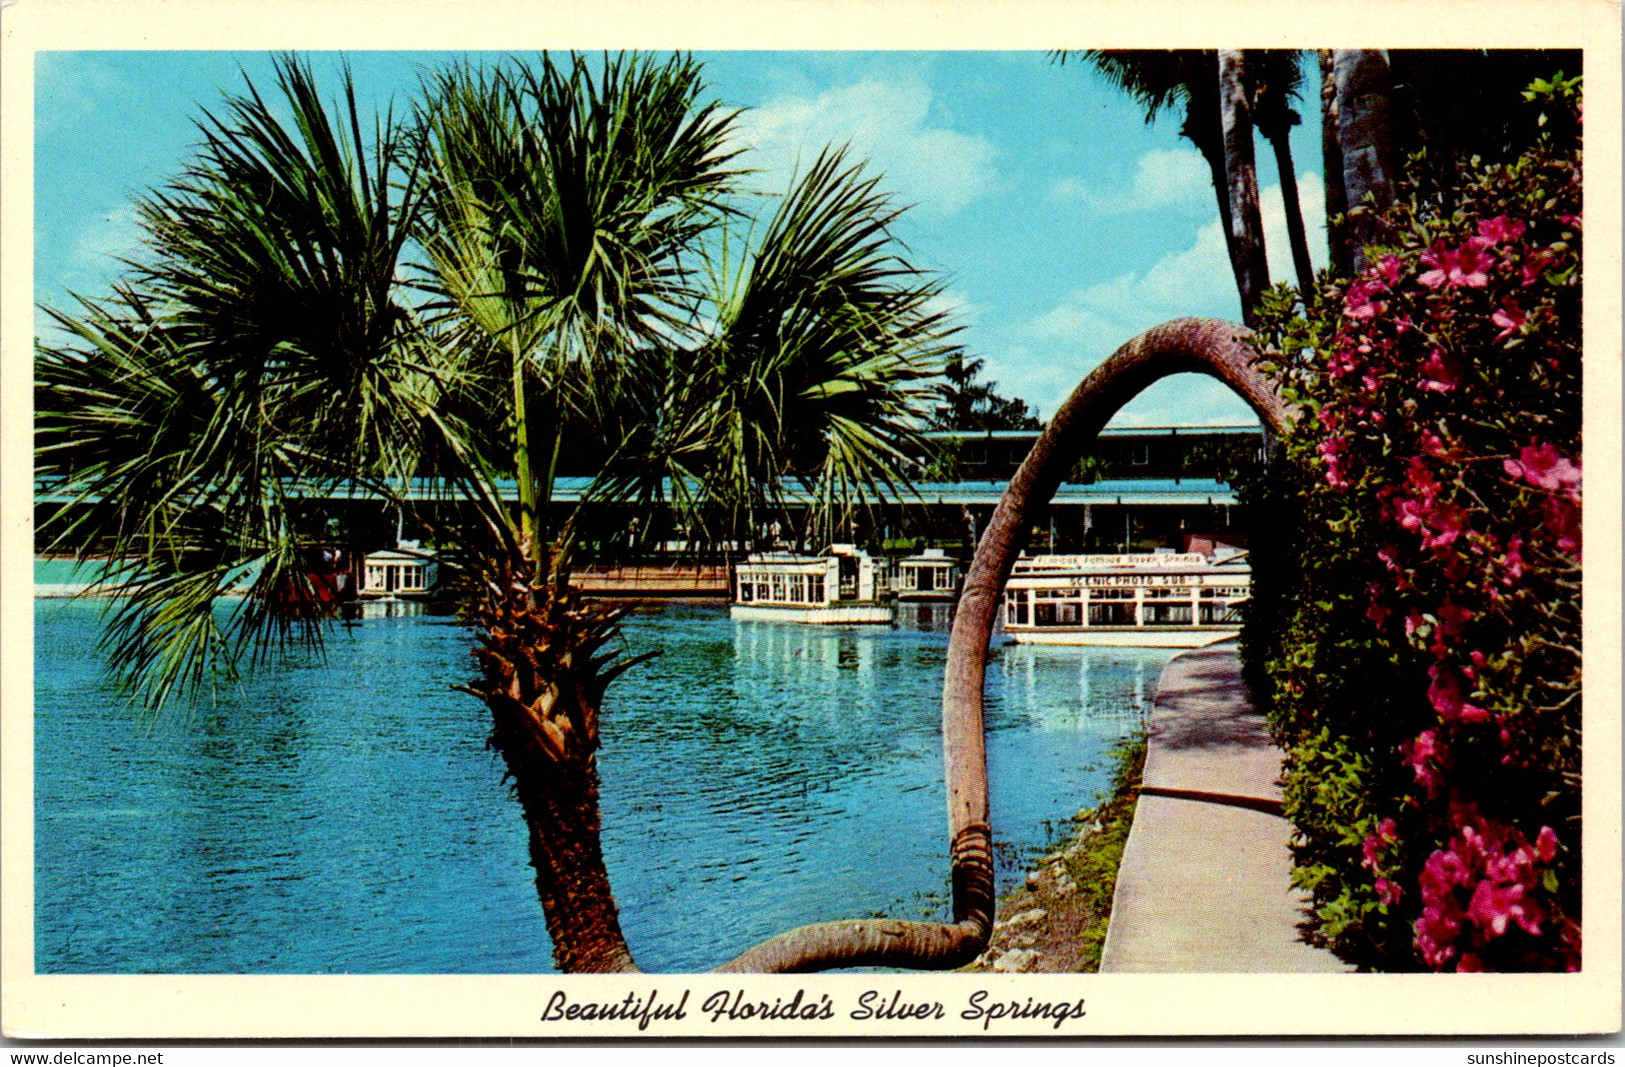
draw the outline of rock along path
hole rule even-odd
[[[1100,972],[1219,973],[1326,973],[1350,970],[1330,952],[1306,945],[1299,934],[1307,898],[1290,887],[1289,823],[1280,813],[1281,751],[1271,743],[1262,714],[1256,711],[1242,679],[1234,641],[1178,655],[1162,673],[1153,710],[1142,787],[1118,876]]]

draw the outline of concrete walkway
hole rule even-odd
[[[1162,672],[1152,715],[1143,787],[1119,872],[1100,972],[1219,973],[1331,973],[1350,969],[1328,952],[1305,945],[1298,934],[1307,898],[1290,887],[1289,823],[1280,815],[1279,776],[1283,754],[1271,744],[1262,715],[1255,710],[1242,680],[1234,641],[1180,654]]]

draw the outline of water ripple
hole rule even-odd
[[[58,973],[531,973],[551,970],[551,950],[535,895],[523,822],[486,741],[490,721],[479,703],[448,688],[471,673],[469,634],[458,625],[432,618],[378,619],[334,634],[323,662],[286,656],[191,718],[150,728],[129,715],[90,654],[102,625],[98,607],[83,601],[36,603],[36,969]],[[946,917],[946,852],[938,701],[947,639],[941,630],[839,630],[734,621],[713,606],[670,605],[633,614],[625,626],[629,652],[661,651],[610,690],[602,747],[604,845],[628,937],[647,970],[706,969],[759,939],[801,923],[870,914]],[[1105,750],[1136,723],[1167,652],[1008,647],[995,650],[988,677],[989,758],[1002,886],[1017,878],[1048,832],[1104,784]]]

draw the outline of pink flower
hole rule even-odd
[[[1543,502],[1543,511],[1546,531],[1551,534],[1558,550],[1573,555],[1577,560],[1581,553],[1581,535],[1580,508],[1572,501],[1562,497],[1548,497]]]
[[[1445,392],[1455,389],[1461,379],[1461,370],[1459,362],[1439,349],[1434,349],[1421,367],[1421,388],[1430,391]]]
[[[1433,507],[1426,519],[1429,530],[1423,537],[1423,548],[1436,551],[1451,546],[1466,530],[1466,512],[1458,506],[1450,503],[1440,503]]]
[[[1427,463],[1420,457],[1413,456],[1408,460],[1406,476],[1406,485],[1418,499],[1430,503],[1436,498],[1440,487]]]
[[[1459,458],[1456,448],[1446,443],[1439,435],[1428,429],[1423,429],[1419,434],[1419,443],[1425,455],[1436,459],[1453,462]]]
[[[1556,258],[1556,254],[1548,249],[1527,256],[1521,266],[1521,281],[1522,287],[1528,287],[1542,279],[1548,267],[1552,265]]]
[[[1501,308],[1492,314],[1492,323],[1503,328],[1495,339],[1499,343],[1520,330],[1526,321],[1526,315],[1513,299],[1509,297],[1503,300]]]
[[[1397,516],[1399,524],[1405,529],[1420,532],[1424,531],[1427,518],[1430,512],[1429,502],[1407,498],[1401,500],[1397,509]]]
[[[1375,835],[1366,835],[1362,845],[1362,865],[1369,870],[1375,870],[1378,865],[1381,843]]]
[[[1477,228],[1478,234],[1492,246],[1506,242],[1518,240],[1527,230],[1526,224],[1520,221],[1510,220],[1504,214],[1493,218],[1480,221]]]
[[[1440,769],[1448,764],[1448,753],[1438,742],[1436,730],[1425,730],[1412,741],[1404,743],[1401,748],[1405,764],[1411,768],[1416,782],[1424,788],[1430,797],[1435,796],[1443,781]]]
[[[1482,237],[1473,237],[1455,249],[1448,248],[1442,241],[1436,242],[1430,250],[1422,254],[1421,261],[1433,269],[1419,276],[1418,283],[1429,289],[1457,287],[1484,287],[1488,284],[1487,271],[1493,261],[1483,252],[1491,243]]]
[[[1550,863],[1556,858],[1558,843],[1555,832],[1548,826],[1542,826],[1537,836],[1535,845],[1537,855],[1543,862]]]
[[[1326,464],[1326,480],[1333,489],[1343,489],[1348,487],[1349,483],[1346,473],[1342,466],[1343,454],[1346,448],[1346,439],[1340,436],[1334,436],[1323,440],[1318,447],[1317,451]]]
[[[1350,286],[1344,302],[1344,315],[1357,321],[1370,319],[1380,315],[1385,308],[1384,304],[1374,298],[1382,292],[1382,287],[1364,282],[1355,282]]]
[[[1378,877],[1375,881],[1375,887],[1379,900],[1383,905],[1392,906],[1400,901],[1403,895],[1401,887],[1384,877]]]
[[[1537,487],[1553,492],[1562,491],[1575,496],[1582,479],[1580,467],[1571,461],[1553,445],[1543,443],[1524,447],[1517,460],[1510,459],[1504,460],[1504,468],[1511,477],[1520,478]]]
[[[1462,633],[1465,623],[1473,617],[1473,612],[1467,608],[1457,605],[1448,599],[1441,606],[1437,614],[1440,621],[1442,631],[1445,636],[1452,637]]]
[[[1425,908],[1416,926],[1416,946],[1428,966],[1440,970],[1455,954],[1454,941],[1459,934],[1461,927],[1460,921],[1444,906],[1434,905]]]
[[[1523,885],[1498,883],[1486,880],[1479,882],[1466,913],[1476,924],[1487,929],[1497,937],[1504,935],[1510,922],[1514,922],[1530,935],[1539,935],[1543,911],[1537,903],[1526,899],[1526,892]]]
[[[1368,585],[1368,592],[1369,600],[1365,618],[1380,628],[1384,626],[1392,613],[1392,609],[1380,601],[1381,590],[1376,584]]]
[[[1440,718],[1446,721],[1456,720],[1465,723],[1479,722],[1488,718],[1487,712],[1465,701],[1461,677],[1452,667],[1436,664],[1429,671],[1432,682],[1428,691],[1429,701]]]
[[[1521,535],[1513,535],[1508,542],[1507,549],[1503,558],[1502,565],[1504,571],[1503,584],[1510,586],[1520,579],[1524,575],[1526,565],[1521,553],[1523,542]]]
[[[1397,284],[1400,280],[1402,271],[1400,258],[1393,254],[1387,254],[1379,261],[1374,269],[1374,273],[1378,276],[1389,286]]]

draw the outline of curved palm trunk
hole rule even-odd
[[[1253,127],[1248,106],[1243,52],[1235,50],[1220,50],[1218,54],[1218,88],[1234,258],[1243,318],[1250,325],[1255,321],[1257,302],[1269,283],[1253,146]]]
[[[1393,80],[1388,60],[1381,50],[1336,50],[1333,60],[1345,192],[1351,209],[1348,235],[1353,272],[1362,271],[1366,265],[1365,248],[1383,237],[1382,213],[1392,206],[1396,199],[1391,97]]]
[[[1179,319],[1153,329],[1128,342],[1084,379],[1054,417],[1012,480],[979,543],[956,610],[943,688],[944,756],[949,805],[953,922],[857,920],[811,925],[772,938],[717,969],[721,972],[792,973],[862,965],[944,969],[966,964],[986,948],[996,907],[982,700],[987,650],[1005,584],[1035,517],[1047,504],[1072,465],[1124,403],[1168,374],[1197,371],[1219,378],[1242,396],[1274,434],[1296,414],[1259,370],[1244,328],[1212,319]],[[493,579],[480,612],[482,687],[474,690],[493,710],[493,743],[509,764],[530,825],[537,884],[561,969],[568,971],[630,971],[636,968],[622,935],[599,845],[595,757],[599,705],[606,685],[638,658],[609,662],[598,650],[615,635],[619,611],[587,603],[566,584],[555,556],[550,586],[534,596],[511,572]]]
[[[755,947],[719,970],[738,972],[800,972],[839,966],[874,965],[946,969],[970,961],[985,948],[994,912],[994,886],[983,724],[983,690],[988,646],[1006,582],[1035,516],[1045,508],[1067,472],[1120,407],[1162,376],[1187,371],[1205,372],[1225,382],[1245,399],[1272,432],[1278,433],[1296,414],[1259,370],[1244,328],[1212,319],[1179,319],[1155,328],[1127,343],[1085,378],[1054,417],[1012,480],[981,539],[958,602],[949,647],[943,694],[944,747],[949,803],[954,923],[948,924],[870,920],[822,924],[794,930]]]
[[[502,754],[529,828],[531,860],[557,963],[565,972],[623,972],[637,970],[623,935],[600,845],[599,782],[596,764],[599,713],[604,690],[614,677],[637,661],[635,657],[608,665],[609,656],[598,651],[618,633],[619,610],[586,601],[566,584],[556,553],[546,588],[532,591],[528,578],[531,568],[526,561],[490,577],[476,616],[481,638],[476,653],[482,676],[469,691],[484,701],[492,713],[491,746]]]

